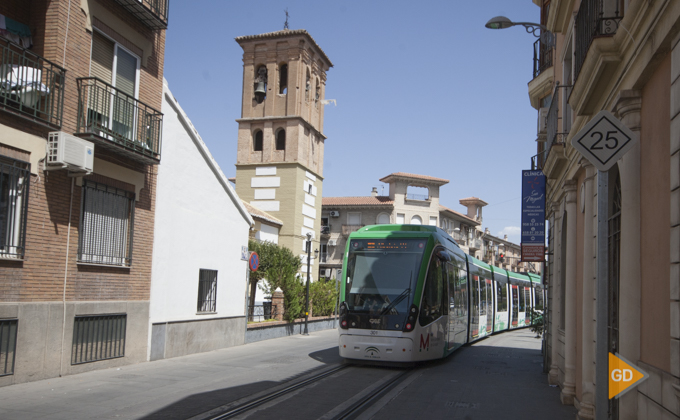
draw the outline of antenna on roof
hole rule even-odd
[[[286,19],[284,25],[284,30],[288,30],[289,28],[288,20],[289,18],[288,10],[286,7],[285,11]]]

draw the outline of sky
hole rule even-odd
[[[388,186],[378,179],[397,171],[444,178],[451,181],[440,189],[440,204],[465,214],[466,210],[458,200],[474,195],[489,203],[484,207],[482,228],[489,228],[492,234],[520,243],[521,170],[530,168],[530,158],[536,154],[537,111],[530,106],[527,84],[532,78],[534,37],[520,26],[502,30],[489,30],[484,25],[491,17],[503,15],[517,22],[538,22],[540,9],[529,0],[445,1],[375,1],[171,0],[166,38],[164,75],[172,92],[193,123],[227,177],[235,176],[238,119],[241,115],[242,51],[235,37],[283,30],[287,8],[290,29],[306,29],[335,65],[327,72],[326,99],[335,99],[338,105],[326,104],[324,120],[325,143],[323,197],[368,196],[373,186],[387,196]]]

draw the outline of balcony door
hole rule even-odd
[[[134,135],[136,123],[136,99],[138,92],[138,82],[140,62],[138,57],[97,31],[93,31],[91,75],[100,79],[112,87],[104,86],[96,88],[94,92],[90,92],[90,108],[88,114],[88,119],[93,119],[95,123],[113,132],[115,136],[130,140],[136,140]]]

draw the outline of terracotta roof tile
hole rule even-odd
[[[284,225],[282,221],[259,209],[242,200],[243,203],[246,209],[249,213],[254,219],[260,219],[280,226]]]
[[[382,182],[388,182],[392,178],[407,178],[420,180],[429,181],[441,184],[445,184],[449,183],[449,180],[425,175],[411,174],[409,173],[397,172],[389,175],[379,180]]]
[[[387,196],[366,196],[362,197],[322,197],[322,206],[393,206],[394,202]]]

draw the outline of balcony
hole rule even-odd
[[[169,0],[115,0],[133,15],[147,26],[154,30],[163,29],[167,29],[168,23]]]
[[[482,240],[479,238],[475,238],[477,239],[473,239],[469,240],[469,242],[468,246],[470,250],[478,250],[482,249]]]
[[[92,141],[99,147],[122,154],[131,159],[144,164],[160,164],[160,154],[163,115],[158,111],[97,78],[78,78],[77,82],[79,95],[78,110],[77,136]]]
[[[349,236],[349,234],[358,230],[365,225],[342,225],[342,235],[345,236]]]
[[[533,60],[534,64],[533,71],[533,78],[537,77],[544,71],[553,66],[553,48],[541,38],[534,43],[534,53]]]
[[[611,36],[615,34],[623,17],[620,12],[620,2],[617,0],[583,0],[580,5],[575,21],[575,42],[574,57],[575,81],[578,76],[585,60],[589,49],[592,42],[595,38],[605,36]]]
[[[564,154],[565,141],[570,131],[572,115],[571,108],[567,101],[571,92],[572,86],[561,86],[558,82],[553,94],[546,118],[546,140],[544,150],[540,152],[532,158],[532,169],[541,169],[549,177],[554,170],[561,168],[562,164],[566,163],[566,158]]]
[[[65,75],[66,70],[42,57],[0,36],[0,109],[7,112],[37,123],[52,129],[59,129],[62,123]]]
[[[330,231],[331,227],[330,225],[322,225],[320,230],[321,235],[330,235]]]

